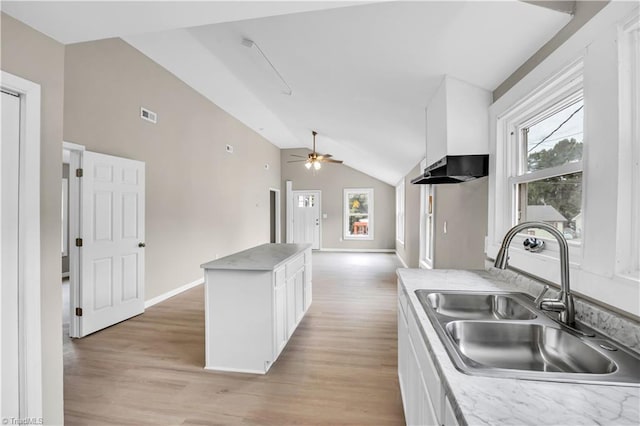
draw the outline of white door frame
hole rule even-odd
[[[75,244],[75,239],[81,235],[80,220],[80,180],[76,175],[75,171],[81,167],[81,156],[83,151],[85,151],[85,146],[65,141],[63,141],[63,156],[65,151],[69,151],[69,197],[68,201],[69,209],[69,250],[68,254],[69,260],[69,319],[70,323],[69,328],[69,337],[79,337],[80,328],[79,319],[75,314],[75,307],[79,306],[80,294],[80,290],[78,282],[80,263],[80,255],[79,248]]]
[[[291,237],[287,236],[288,242],[293,242],[293,219],[294,215],[293,211],[295,207],[295,196],[302,193],[313,193],[317,194],[319,215],[318,220],[318,230],[319,234],[318,241],[318,250],[322,250],[322,190],[311,189],[307,190],[299,189],[301,190],[291,190],[290,195],[287,200],[287,210],[291,212],[287,217],[287,229],[291,230]]]
[[[275,225],[276,243],[281,243],[281,200],[280,189],[273,188],[269,188],[270,193],[273,192],[275,193]]]
[[[41,299],[40,212],[40,132],[41,90],[40,85],[6,72],[1,71],[1,87],[19,94],[21,98],[19,196],[18,263],[18,280],[19,326],[17,347],[19,352],[19,373],[20,387],[19,392],[20,418],[42,418],[42,343],[41,320]]]

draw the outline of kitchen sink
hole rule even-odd
[[[480,320],[485,319],[504,319],[527,320],[534,319],[537,315],[514,297],[509,295],[502,294],[480,293],[465,293],[441,292],[439,293],[429,293],[426,297],[432,308],[437,314],[458,319]]]
[[[549,317],[535,306],[533,299],[525,293],[417,290],[416,295],[456,368],[465,374],[522,379],[607,385],[640,386],[640,355],[579,323],[580,330],[569,327]]]
[[[617,368],[616,364],[610,359],[569,333],[560,329],[537,324],[490,322],[454,321],[446,325],[445,330],[464,358],[480,367],[486,367],[529,371],[604,374],[613,373]]]

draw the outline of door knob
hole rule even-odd
[[[146,244],[144,242],[140,242],[139,244],[138,242],[138,247],[142,248],[146,247]]]

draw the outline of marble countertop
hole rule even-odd
[[[202,269],[238,270],[271,270],[275,269],[291,257],[311,247],[311,244],[264,244],[200,265]]]
[[[508,378],[496,378],[466,375],[456,369],[414,292],[418,289],[461,290],[473,290],[482,291],[505,290],[490,282],[496,279],[485,271],[398,269],[397,273],[408,296],[411,308],[416,316],[430,353],[460,424],[479,425],[542,425],[627,424],[640,425],[640,387],[631,387],[534,381]]]

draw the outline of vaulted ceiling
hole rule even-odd
[[[394,185],[425,155],[425,108],[444,76],[449,75],[492,91],[569,21],[570,15],[518,1],[394,2],[266,2],[2,2],[3,11],[65,44],[119,36],[280,148],[311,147],[311,130],[318,130],[318,151],[331,153],[351,167]],[[291,95],[285,94],[277,76],[252,50],[241,43],[245,38],[255,42],[291,88]]]

